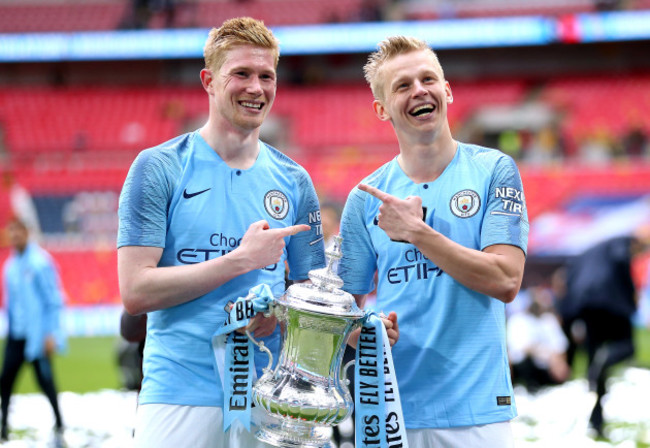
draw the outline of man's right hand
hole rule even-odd
[[[130,315],[137,315],[171,307],[187,302],[214,290],[234,278],[256,269],[261,269],[279,262],[282,256],[285,245],[284,238],[302,231],[310,230],[310,225],[295,225],[284,228],[270,229],[267,221],[259,221],[251,225],[245,233],[239,246],[228,254],[199,263],[160,267],[158,265],[163,252],[163,248],[155,247],[125,246],[118,249],[118,270],[121,296],[126,310]]]
[[[295,225],[282,228],[270,229],[268,222],[263,219],[250,225],[243,237],[240,245],[236,250],[240,255],[245,257],[247,263],[251,266],[251,270],[260,269],[279,262],[283,254],[285,246],[284,238],[312,228],[308,225],[304,224]]]

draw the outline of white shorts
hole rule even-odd
[[[223,430],[223,415],[222,408],[215,407],[186,406],[162,404],[148,404],[138,406],[134,436],[134,448],[272,448],[268,444],[258,441],[254,436],[256,429],[252,424],[250,433],[239,421],[234,421],[226,434]]]
[[[431,428],[415,429],[407,429],[407,439],[411,448],[514,448],[514,439],[510,423],[510,421],[496,423],[483,425],[435,429]]]

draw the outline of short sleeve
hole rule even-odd
[[[309,270],[320,268],[325,266],[324,244],[322,234],[319,201],[313,184],[308,174],[301,168],[296,187],[298,195],[298,201],[296,205],[296,218],[294,224],[310,224],[311,230],[298,233],[290,237],[287,249],[287,258],[289,265],[289,279],[294,280],[307,280]]]
[[[527,253],[527,249],[529,226],[524,192],[520,175],[517,166],[511,157],[504,155],[498,159],[493,172],[489,188],[486,208],[486,212],[481,231],[481,249],[498,244],[505,244],[517,246]]]
[[[159,156],[151,150],[142,151],[132,164],[126,179],[120,196],[118,212],[119,220],[117,247],[128,246],[140,246],[165,247],[167,220],[167,212],[170,199],[173,192],[173,186],[167,179],[167,175],[173,167],[170,162]]]
[[[377,267],[377,256],[365,223],[365,199],[368,195],[355,187],[351,192],[346,202],[343,212],[341,222],[342,250],[343,256],[338,265],[338,274],[344,280],[343,290],[353,294],[365,294],[375,290],[374,277]]]

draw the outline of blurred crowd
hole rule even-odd
[[[576,375],[576,352],[583,349],[587,357],[586,375],[590,390],[596,394],[596,401],[590,417],[590,426],[597,436],[606,437],[602,401],[607,392],[607,381],[616,366],[623,362],[631,362],[635,355],[635,327],[650,328],[650,265],[639,282],[633,275],[633,265],[648,256],[650,247],[650,225],[641,226],[633,235],[612,238],[599,243],[580,254],[570,258],[548,278],[522,291],[516,301],[508,307],[507,332],[508,349],[514,383],[522,385],[530,392],[537,392],[542,388],[562,384]]]
[[[603,12],[635,9],[641,1],[635,0],[583,0],[555,1],[531,0],[524,2],[515,2],[511,0],[463,0],[459,1],[445,0],[361,0],[343,12],[332,11],[329,16],[323,18],[324,22],[338,23],[394,21],[428,19],[448,19],[472,16],[491,15],[490,13],[527,15],[533,12],[541,12],[552,15],[562,14],[567,11],[582,12]],[[162,17],[162,25],[167,28],[197,26],[197,3],[201,0],[130,0],[130,5],[120,23],[118,28],[127,29],[141,29],[148,28],[153,17],[158,16]],[[231,3],[243,6],[253,5],[261,0],[226,0]]]
[[[576,143],[576,147],[572,149],[556,126],[549,126],[536,130],[530,130],[506,129],[495,135],[487,135],[479,130],[475,130],[472,137],[473,143],[497,147],[517,160],[530,165],[546,165],[561,162],[567,160],[575,160],[585,165],[604,165],[612,161],[635,160],[643,159],[650,160],[650,139],[645,129],[637,125],[631,125],[620,139],[606,128],[599,128],[585,134]]]

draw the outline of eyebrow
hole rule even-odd
[[[391,89],[405,82],[409,82],[408,81],[409,78],[406,76],[401,76],[399,77],[394,79],[394,81],[390,83],[390,85]]]
[[[428,68],[416,73],[415,77],[424,76],[431,76],[437,80],[441,79],[440,75],[435,69],[431,68]],[[403,75],[395,79],[390,85],[391,88],[395,87],[395,86],[404,82],[408,82],[411,77],[410,73],[409,75]]]
[[[245,65],[236,65],[238,66],[234,66],[227,72],[232,73],[239,71],[257,72],[259,70],[254,67],[249,66]],[[262,69],[259,73],[265,74],[269,74],[276,75],[277,71],[276,70],[272,70]]]

